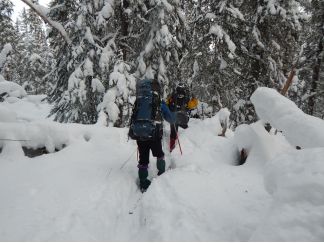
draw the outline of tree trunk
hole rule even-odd
[[[314,62],[312,80],[310,92],[311,94],[317,92],[317,89],[320,76],[320,69],[322,60],[321,55],[321,54],[323,51],[323,39],[320,39],[319,46],[318,44],[318,49],[315,61]],[[308,104],[309,108],[309,114],[312,115],[314,114],[315,106],[316,95],[311,95],[309,98]]]
[[[295,67],[295,65],[294,65],[284,86],[280,93],[283,95],[285,95],[287,92],[291,84],[292,84],[293,78],[296,72]]]
[[[120,9],[121,25],[121,29],[122,37],[124,37],[128,36],[128,30],[129,22],[128,15],[124,10],[128,8],[129,7],[129,3],[128,0],[122,0],[120,5]],[[121,49],[122,49],[123,56],[123,60],[126,61],[127,59],[127,48],[124,44]]]

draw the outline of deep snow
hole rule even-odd
[[[127,129],[105,127],[100,125],[58,124],[45,118],[48,113],[49,105],[34,97],[10,103],[6,102],[0,103],[0,116],[10,116],[10,119],[0,119],[0,138],[21,139],[28,141],[1,141],[0,166],[0,241],[256,241],[323,241],[324,210],[324,182],[323,147],[296,150],[293,143],[289,144],[282,133],[266,132],[261,121],[251,125],[240,125],[235,132],[227,131],[225,138],[216,135],[222,133],[218,115],[204,120],[191,119],[188,129],[179,131],[183,153],[181,156],[178,144],[171,156],[165,149],[167,166],[173,167],[160,177],[156,177],[155,159],[151,156],[150,177],[153,181],[147,192],[142,195],[136,187],[137,169],[136,142],[127,139]],[[25,157],[20,145],[35,148],[44,146],[52,153],[33,158]],[[246,148],[249,154],[245,165],[235,166],[240,148]],[[167,148],[169,128],[165,123],[164,147]]]

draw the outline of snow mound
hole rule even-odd
[[[324,217],[324,165],[323,161],[324,155],[324,148],[316,148],[312,149],[296,150],[280,155],[267,164],[265,171],[265,185],[268,192],[274,197],[274,201],[268,212],[265,216],[265,221],[256,231],[250,240],[255,241],[324,241],[324,235],[323,227]]]
[[[263,123],[259,121],[250,125],[243,124],[237,127],[234,134],[234,140],[240,152],[243,148],[247,153],[248,157],[245,163],[249,164],[253,164],[257,166],[262,166],[266,164],[270,160],[280,153],[294,149],[285,139],[279,132],[277,135],[270,134],[264,129]]]
[[[263,156],[267,161],[263,169],[265,187],[267,191],[273,198],[272,204],[267,212],[264,216],[263,222],[252,235],[250,241],[324,241],[324,235],[323,227],[324,217],[324,166],[323,162],[324,152],[324,124],[323,120],[305,114],[291,101],[272,89],[262,87],[257,89],[252,95],[251,100],[255,107],[257,113],[263,121],[268,122],[276,128],[282,131],[286,139],[294,146],[299,145],[306,149],[298,150],[294,149],[288,145],[284,146],[268,138],[275,137],[279,137],[268,134],[259,127],[257,137],[252,131],[255,125],[239,127],[235,133],[239,146],[248,148],[250,152],[248,159],[256,159],[260,161]],[[254,151],[258,153],[262,153],[262,157],[258,158],[256,156],[252,156]],[[265,145],[268,149],[264,150]]]
[[[21,145],[27,148],[37,149],[45,147],[48,152],[53,152],[56,150],[60,150],[66,146],[70,145],[76,141],[88,141],[94,137],[101,136],[102,131],[99,127],[88,125],[73,124],[73,127],[69,124],[61,124],[56,122],[48,121],[44,121],[40,122],[34,122],[24,123],[20,122],[0,123],[0,138],[7,140],[0,141],[0,147],[6,148],[7,145],[11,143],[11,141],[5,141],[8,140],[19,140]],[[125,134],[125,138],[127,137]]]
[[[0,122],[12,122],[16,121],[17,118],[16,113],[10,110],[4,106],[0,103]]]
[[[294,103],[277,92],[276,90],[264,87],[260,87],[251,95],[251,100],[259,117],[266,122],[268,122],[274,127],[282,131],[285,136],[290,143],[295,146],[299,146],[305,148],[324,147],[324,120],[303,113]]]
[[[24,122],[28,122],[42,119],[45,120],[50,112],[52,105],[48,104],[46,100],[46,95],[28,95],[23,98],[22,99],[14,97],[9,97],[5,98],[4,102],[0,103],[1,104],[12,112],[14,112],[16,117],[16,121]],[[0,117],[0,122],[5,120],[2,120]]]
[[[26,100],[32,103],[37,104],[41,104],[47,97],[47,95],[28,95],[26,98]]]
[[[1,81],[0,84],[0,94],[5,93],[6,93],[11,97],[15,97],[19,98],[24,97],[27,95],[26,91],[19,85],[16,83],[9,81]]]

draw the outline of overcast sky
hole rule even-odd
[[[14,5],[14,12],[12,16],[13,21],[15,21],[17,17],[18,17],[20,12],[23,8],[23,7],[30,8],[27,5],[20,0],[12,0],[12,1]],[[39,0],[39,4],[40,4],[47,7],[47,6],[50,1],[51,0]]]

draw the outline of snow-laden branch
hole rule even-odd
[[[69,37],[63,26],[59,23],[55,21],[54,21],[48,17],[46,12],[47,9],[42,6],[41,5],[32,3],[30,0],[20,0],[29,6],[32,9],[47,23],[58,31],[62,36],[68,44],[71,44],[72,42]]]
[[[0,71],[1,69],[5,63],[7,57],[12,50],[12,48],[11,44],[8,43],[7,45],[6,43],[3,49],[4,50],[0,50]]]

